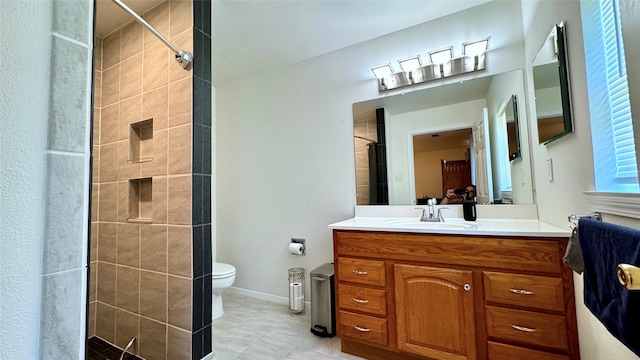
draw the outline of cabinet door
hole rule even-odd
[[[476,349],[473,286],[471,271],[409,265],[396,265],[394,267],[397,333],[399,350],[441,360],[476,360]]]

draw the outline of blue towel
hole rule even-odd
[[[584,218],[579,220],[579,239],[584,261],[584,301],[586,306],[604,325],[608,330],[612,334],[636,354],[640,357],[640,291],[628,291],[618,282],[616,272],[617,265],[621,263],[640,265],[640,231],[625,227]]]

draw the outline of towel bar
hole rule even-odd
[[[619,264],[616,271],[617,277],[619,282],[625,289],[630,290],[640,290],[640,268],[633,265],[625,264]]]
[[[571,222],[575,222],[581,218],[588,218],[599,221],[602,221],[602,218],[601,213],[597,212],[593,212],[593,213],[586,215],[579,215],[573,214],[569,216],[568,217],[568,221]]]

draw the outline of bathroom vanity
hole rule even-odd
[[[562,260],[570,232],[533,220],[490,220],[473,223],[454,221],[448,225],[417,224],[413,219],[355,218],[329,226],[333,230],[336,291],[337,332],[342,342],[342,351],[372,360],[405,359],[439,359],[474,360],[539,359],[560,360],[579,359],[573,280],[571,269],[563,265]]]

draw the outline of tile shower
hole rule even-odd
[[[100,338],[123,349],[132,337],[137,338],[130,352],[148,360],[163,359],[200,359],[211,352],[211,136],[210,2],[167,0],[142,16],[176,46],[194,53],[193,71],[185,71],[174,59],[173,53],[139,23],[133,21],[95,42],[93,159],[88,336]]]

